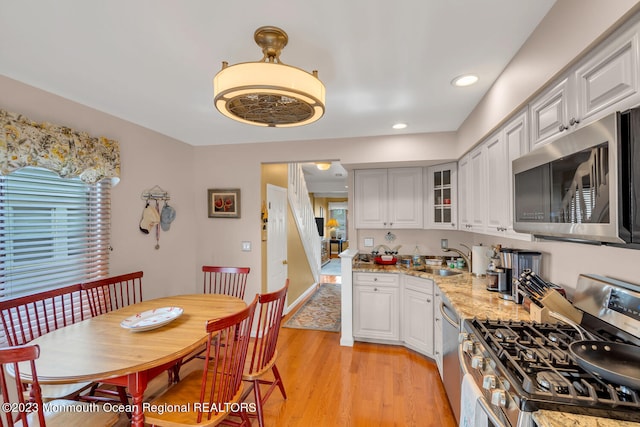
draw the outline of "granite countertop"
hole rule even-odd
[[[533,413],[533,419],[539,427],[639,427],[640,423],[631,422],[605,418],[574,414],[563,412],[544,410],[540,410]]]
[[[503,299],[499,293],[486,290],[487,279],[483,277],[476,277],[464,270],[458,270],[461,274],[450,276],[442,276],[395,265],[379,265],[372,263],[365,263],[355,261],[353,267],[353,272],[394,273],[401,273],[431,279],[436,283],[456,312],[461,319],[474,317],[496,319],[529,321],[530,317],[528,312],[522,305]]]
[[[353,272],[392,273],[400,273],[434,280],[461,319],[474,317],[507,320],[530,321],[530,316],[525,307],[503,299],[499,293],[486,290],[486,277],[476,277],[464,270],[458,270],[461,274],[450,276],[441,276],[396,265],[386,266],[355,261],[353,265]],[[539,427],[566,427],[570,426],[579,427],[640,427],[640,423],[619,421],[611,419],[573,414],[564,412],[542,410],[533,413],[533,417]]]

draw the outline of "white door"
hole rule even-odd
[[[269,184],[267,184],[267,203],[268,211],[267,234],[267,292],[272,292],[283,287],[288,276],[287,259],[287,189]]]

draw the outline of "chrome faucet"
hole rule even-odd
[[[460,255],[465,261],[467,265],[468,272],[471,273],[472,271],[472,251],[468,246],[464,244],[459,245],[468,249],[468,253],[466,254],[459,250],[454,248],[449,248],[447,243],[447,239],[441,239],[441,248],[443,252],[454,252]]]

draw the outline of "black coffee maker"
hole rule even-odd
[[[502,295],[503,299],[509,300],[513,300],[512,289],[512,269],[510,268],[502,267],[497,270],[498,276],[498,292]]]

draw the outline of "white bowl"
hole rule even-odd
[[[394,256],[390,255],[382,255],[381,258],[381,260],[386,262],[391,261],[393,260]]]

